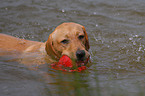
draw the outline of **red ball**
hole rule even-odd
[[[58,63],[59,64],[64,66],[65,67],[71,67],[69,68],[73,67],[72,62],[72,61],[68,56],[64,55],[60,58],[60,59]]]
[[[72,60],[70,59],[71,58],[66,55],[63,55],[59,60],[59,61],[53,64],[51,64],[52,68],[58,70],[60,70],[70,72],[81,72],[85,70],[86,70],[87,67],[85,66],[84,65],[75,69],[73,69],[67,70],[67,67],[72,68],[73,67]],[[79,62],[76,62],[76,65],[79,65]],[[87,61],[89,60],[88,58]]]

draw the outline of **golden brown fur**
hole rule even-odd
[[[85,59],[89,57],[88,49],[89,51],[89,43],[87,34],[85,29],[82,25],[75,23],[70,22],[68,23],[64,23],[60,25],[49,35],[48,39],[45,43],[41,42],[32,41],[23,39],[21,39],[7,35],[3,34],[0,34],[0,56],[3,56],[8,54],[12,52],[12,53],[16,53],[15,52],[20,54],[21,58],[26,57],[24,61],[28,61],[27,59],[32,59],[29,57],[35,57],[34,61],[36,60],[36,57],[40,59],[37,60],[42,63],[43,61],[47,60],[50,62],[54,62],[59,60],[59,59],[62,55],[66,55],[70,57],[71,59],[76,60],[77,60],[76,53],[79,50],[84,50],[85,54],[84,59]],[[24,63],[26,62],[22,62]],[[28,58],[27,57],[28,55]]]

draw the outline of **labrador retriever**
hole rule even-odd
[[[32,41],[23,39],[21,39],[11,36],[3,34],[0,34],[0,56],[3,56],[11,53],[12,54],[21,54],[18,56],[21,56],[21,60],[24,64],[24,61],[30,61],[27,59],[32,59],[29,57],[33,56],[32,57],[42,58],[36,61],[39,61],[39,64],[42,64],[43,61],[47,61],[47,59],[50,63],[58,61],[59,59],[62,55],[66,55],[76,62],[80,61],[82,62],[86,60],[90,56],[88,51],[89,49],[89,43],[87,34],[85,29],[84,26],[81,25],[76,23],[70,22],[66,22],[68,23],[63,23],[57,27],[56,28],[49,36],[47,41],[43,43],[43,42]],[[22,57],[24,59],[25,56],[25,60],[23,60],[22,61]],[[36,58],[32,60],[35,61],[36,59]],[[28,63],[31,64],[33,63]]]

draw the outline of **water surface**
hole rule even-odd
[[[52,0],[0,0],[0,33],[8,34],[16,37],[43,42],[46,41],[49,35],[55,28],[55,27],[64,22],[75,22],[81,24],[85,26],[89,37],[90,44],[91,62],[92,66],[90,66],[86,72],[80,73],[66,73],[54,70],[48,67],[47,63],[41,66],[39,65],[37,70],[31,70],[26,66],[15,61],[17,58],[4,57],[0,57],[0,92],[1,96],[59,96],[90,96],[88,95],[96,96],[113,96],[111,95],[120,96],[144,96],[145,94],[144,90],[145,86],[145,44],[145,1],[143,0],[60,0],[56,1]]]

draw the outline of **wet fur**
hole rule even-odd
[[[4,34],[0,34],[0,56],[10,55],[14,56],[19,56],[20,59],[18,60],[22,63],[30,65],[34,63],[40,64],[44,64],[46,62],[50,62],[50,63],[58,61],[59,59],[62,55],[66,55],[75,60],[76,58],[76,56],[75,55],[77,50],[85,50],[86,54],[86,59],[89,55],[88,51],[89,49],[89,43],[87,34],[85,29],[84,26],[81,25],[76,23],[68,22],[70,23],[64,23],[58,26],[49,36],[47,41],[43,43],[43,42],[32,41],[18,38]],[[59,42],[64,39],[68,39],[70,40],[70,44],[64,45]],[[85,36],[83,40],[82,41],[78,40],[78,36],[80,35],[84,35]]]

